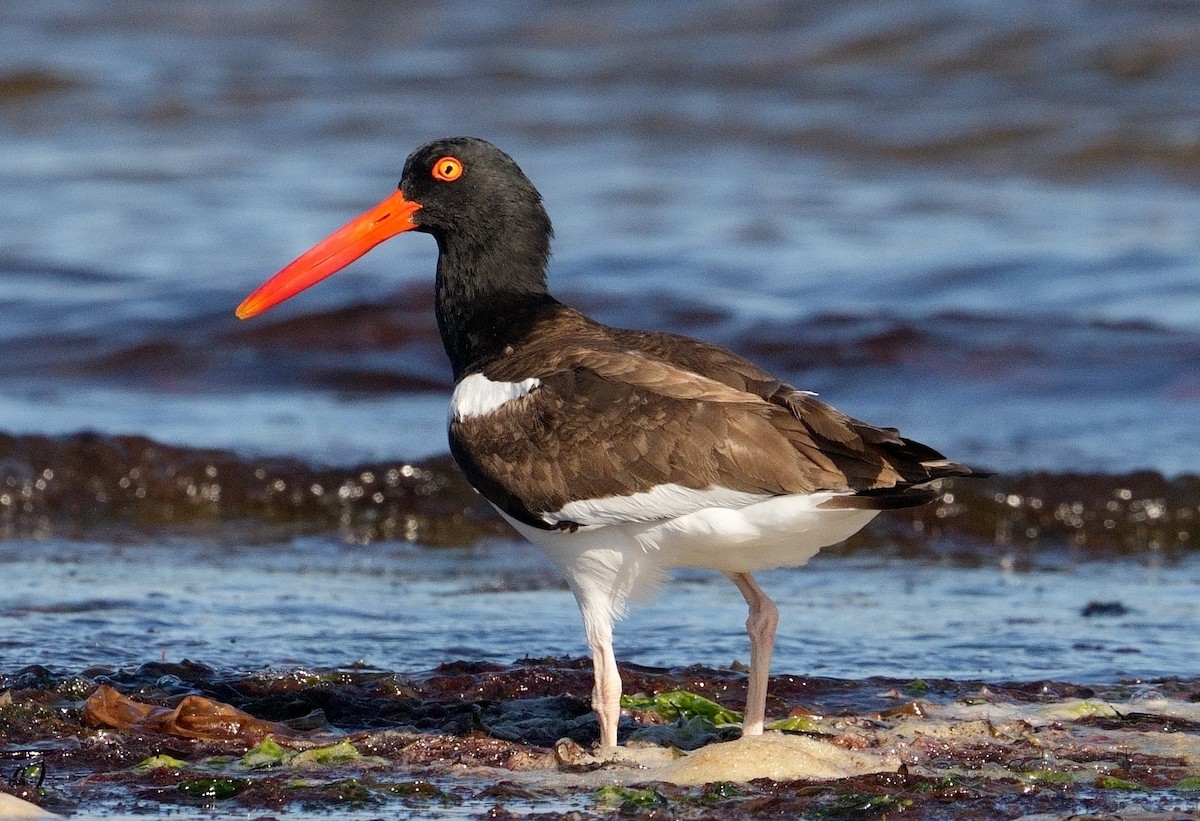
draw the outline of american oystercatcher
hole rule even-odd
[[[256,290],[236,310],[241,319],[256,315],[342,268],[393,235],[412,230],[432,234],[437,243],[436,317],[455,380],[449,413],[450,451],[469,480],[516,530],[542,549],[565,575],[581,610],[594,665],[593,706],[599,718],[601,748],[617,745],[621,684],[612,645],[613,626],[631,599],[647,596],[676,567],[709,567],[727,575],[749,604],[750,668],[743,735],[761,735],[778,610],[751,575],[756,570],[803,565],[822,548],[852,536],[882,510],[922,506],[936,497],[931,480],[981,473],[949,460],[930,447],[849,417],[720,346],[672,334],[605,327],[551,297],[546,286],[551,224],[537,190],[509,156],[480,138],[450,138],[426,143],[408,157],[396,192],[309,250]]]

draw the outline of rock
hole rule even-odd
[[[760,778],[782,781],[797,779],[834,779],[879,772],[895,772],[901,763],[897,757],[847,750],[811,737],[768,733],[761,736],[745,738],[707,746],[670,765],[654,777],[680,785],[696,785],[720,781],[745,782]]]
[[[25,819],[54,819],[63,817],[13,795],[6,793],[0,793],[0,819],[7,821],[19,821]]]

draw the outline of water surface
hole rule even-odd
[[[840,407],[1011,477],[976,506],[1016,512],[927,540],[903,523],[867,535],[867,553],[823,557],[805,571],[770,574],[765,581],[787,609],[776,669],[842,676],[1137,677],[1197,671],[1185,638],[1195,627],[1195,499],[1185,479],[1163,489],[1137,470],[1186,477],[1200,461],[1195,429],[1200,391],[1200,205],[1196,177],[1200,11],[1186,4],[982,5],[964,0],[800,7],[785,2],[529,5],[490,9],[454,0],[403,5],[205,1],[156,8],[125,1],[97,5],[55,1],[0,9],[0,94],[1,327],[0,433],[56,437],[4,457],[5,670],[35,663],[73,669],[187,657],[220,666],[372,664],[409,671],[452,658],[496,659],[583,652],[572,602],[542,561],[456,496],[439,510],[392,516],[355,464],[408,465],[443,452],[449,372],[432,317],[433,242],[404,237],[268,316],[239,324],[231,311],[245,294],[298,253],[394,188],[405,154],[429,137],[476,133],[508,149],[543,192],[557,232],[550,280],[557,294],[609,323],[694,334],[732,347]],[[726,663],[743,654],[737,593],[712,578],[687,576],[621,627],[620,654],[650,664]],[[185,473],[160,472],[118,433],[181,449]],[[1118,508],[1105,561],[1076,562]],[[329,486],[368,505],[352,515],[313,499]],[[1108,620],[1080,616],[1089,601],[1119,600],[1128,612]],[[1023,484],[1080,488],[1046,509]],[[196,493],[196,505],[153,507],[160,493]],[[98,431],[100,448],[68,446],[79,430]],[[159,532],[184,510],[191,530]],[[1066,551],[1063,563],[1039,561],[1038,550]],[[943,562],[961,548],[972,562]]]
[[[321,236],[390,191],[410,148],[436,135],[477,133],[510,151],[542,190],[558,231],[551,280],[558,294],[611,323],[688,332],[732,346],[847,410],[999,469],[1194,471],[1200,349],[1196,165],[1200,17],[1190,5],[1116,3],[1098,7],[989,6],[956,0],[800,8],[787,4],[608,3],[559,9],[524,3],[501,12],[450,0],[392,8],[312,2],[293,7],[212,1],[148,10],[140,3],[16,5],[0,13],[9,48],[0,62],[0,218],[7,227],[0,253],[5,292],[2,431],[142,433],[176,442],[333,459],[414,458],[443,451],[442,415],[433,411],[450,386],[429,309],[434,248],[427,237],[406,237],[254,324],[237,324],[230,310],[248,291]]]
[[[459,658],[507,664],[525,657],[585,656],[587,649],[574,600],[547,559],[522,541],[495,540],[470,549],[438,550],[397,544],[349,545],[325,538],[306,538],[274,550],[173,544],[111,545],[70,542],[6,542],[0,556],[9,591],[0,618],[4,664],[9,670],[40,663],[63,673],[98,667],[133,669],[145,661],[190,659],[231,671],[355,666],[416,673]],[[1196,669],[1195,635],[1200,628],[1200,566],[1193,556],[1164,565],[1135,560],[1070,563],[1033,572],[986,565],[967,569],[956,563],[872,558],[861,553],[850,557],[820,557],[803,569],[763,573],[760,582],[781,608],[781,628],[773,667],[777,674],[1002,681],[1062,679],[1086,683],[1171,676]],[[616,651],[623,660],[658,667],[719,666],[748,661],[744,603],[735,588],[717,573],[681,571],[651,604],[637,606],[617,628]]]

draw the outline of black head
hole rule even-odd
[[[465,136],[432,141],[415,150],[405,163],[398,191],[350,222],[292,262],[248,297],[236,311],[240,318],[252,317],[348,265],[379,243],[402,232],[417,230],[432,234],[438,242],[440,252],[438,268],[439,291],[462,291],[462,298],[482,299],[486,294],[544,294],[546,266],[552,229],[537,190],[509,156],[484,140]]]
[[[548,237],[551,229],[539,193],[520,168],[508,155],[487,141],[470,136],[434,140],[416,149],[406,160],[399,187],[406,199],[420,205],[420,210],[413,217],[418,229],[437,235],[463,232],[474,234],[540,232]]]

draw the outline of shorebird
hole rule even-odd
[[[752,577],[753,571],[803,565],[822,548],[846,539],[883,510],[913,507],[936,499],[933,480],[979,473],[892,429],[859,422],[717,345],[669,333],[610,328],[557,301],[546,288],[552,227],[537,189],[509,156],[483,139],[461,137],[430,141],[407,157],[397,191],[307,251],[256,290],[236,310],[240,318],[252,317],[344,267],[387,238],[411,230],[431,234],[437,242],[436,318],[455,381],[449,409],[449,449],[469,481],[521,535],[542,549],[565,576],[580,608],[594,667],[593,707],[598,717],[600,747],[617,745],[621,684],[613,648],[613,626],[631,600],[651,594],[673,567],[701,567],[721,571],[735,584],[749,606],[750,669],[742,735],[762,734],[778,609]]]

